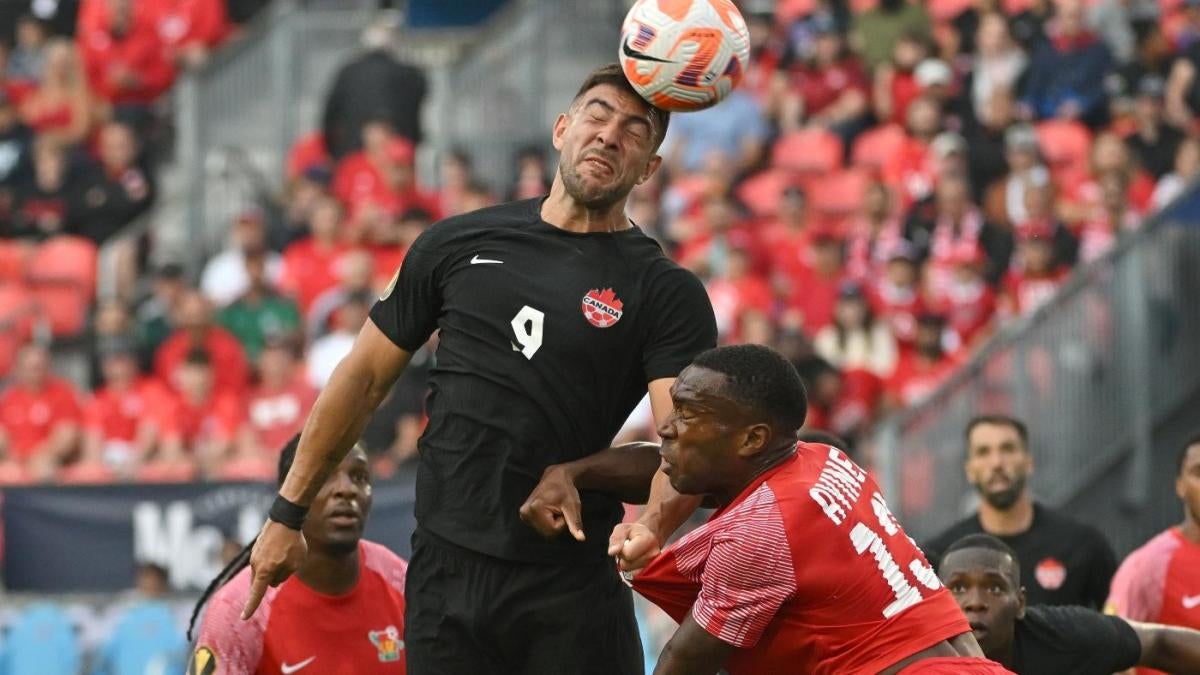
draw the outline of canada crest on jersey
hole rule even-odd
[[[606,288],[602,290],[594,289],[590,290],[582,297],[582,311],[585,318],[594,326],[598,328],[607,328],[618,322],[623,314],[623,303],[611,288]]]
[[[1038,583],[1047,590],[1057,590],[1062,586],[1066,579],[1067,571],[1066,567],[1059,561],[1052,557],[1047,557],[1039,562],[1035,568],[1035,577]]]
[[[392,662],[400,659],[400,652],[404,647],[404,643],[400,638],[399,630],[393,625],[389,625],[385,629],[377,631],[369,631],[368,636],[376,648],[380,662]]]

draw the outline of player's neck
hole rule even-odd
[[[991,535],[1008,536],[1020,534],[1030,529],[1032,525],[1034,516],[1034,506],[1031,498],[1025,493],[1010,508],[1002,510],[992,506],[985,501],[981,502],[979,512],[979,521],[984,531]]]
[[[717,502],[722,506],[731,502],[762,474],[774,468],[792,456],[795,452],[796,444],[790,443],[771,451],[762,452],[762,459],[760,463],[749,468],[746,474],[740,479],[731,483],[727,489],[712,495]]]
[[[575,201],[567,192],[561,180],[556,178],[549,195],[541,205],[541,218],[546,222],[565,231],[577,233],[612,232],[630,229],[631,225],[624,213],[626,199],[621,199],[604,209],[598,210],[589,209]]]
[[[357,546],[351,553],[339,553],[333,554],[311,545],[304,563],[297,573],[302,583],[319,593],[326,595],[342,595],[352,590],[357,583],[359,575],[359,554]]]
[[[1193,544],[1200,545],[1200,523],[1196,519],[1185,513],[1185,517],[1180,527],[1180,532],[1185,539]]]

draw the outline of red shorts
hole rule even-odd
[[[980,658],[968,657],[937,657],[923,659],[904,668],[896,675],[1012,675],[1012,673],[996,662]]]

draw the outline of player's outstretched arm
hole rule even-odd
[[[1187,628],[1130,621],[1141,642],[1142,650],[1141,658],[1137,665],[1182,675],[1200,675],[1200,631]]]
[[[654,675],[713,675],[721,669],[735,648],[712,635],[702,628],[689,613],[686,618],[661,652]]]
[[[660,463],[657,444],[635,442],[612,447],[572,462],[550,466],[544,472],[540,481],[520,509],[521,518],[544,536],[551,537],[567,529],[578,541],[585,539],[582,528],[580,490],[591,490],[612,493],[626,503],[644,504],[648,496],[652,478]]]
[[[303,429],[295,459],[279,492],[284,499],[306,508],[360,436],[371,415],[382,401],[410,360],[411,354],[397,346],[368,319],[359,334],[351,351],[336,367],[328,383],[319,396]],[[259,534],[251,556],[251,588],[243,614],[243,620],[253,614],[268,587],[280,584],[301,565],[306,554],[306,544],[299,530],[269,519]]]

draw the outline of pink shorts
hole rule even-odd
[[[968,657],[935,657],[921,660],[902,669],[897,675],[1012,675],[1012,673],[996,662],[980,658]]]

